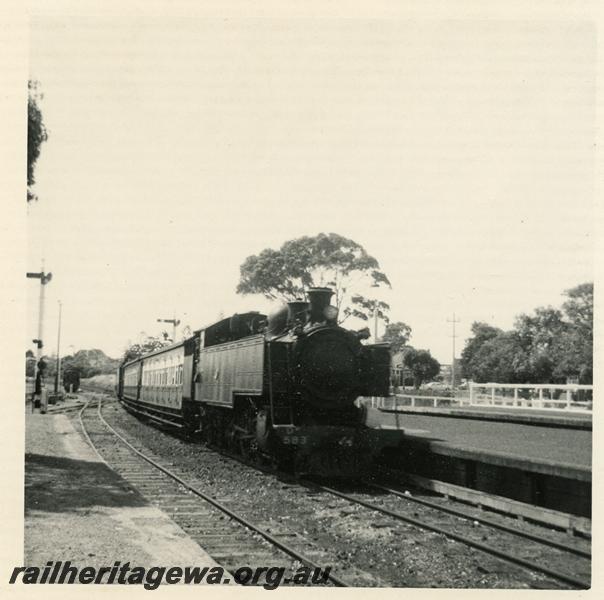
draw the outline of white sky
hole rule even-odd
[[[41,107],[49,134],[36,169],[38,201],[28,208],[29,247],[28,270],[39,270],[42,256],[54,278],[47,288],[46,347],[55,350],[58,298],[64,303],[62,349],[100,348],[115,358],[140,332],[159,333],[156,318],[177,315],[194,328],[235,311],[268,308],[263,299],[235,295],[240,263],[249,255],[299,236],[333,231],[357,241],[376,257],[392,282],[391,319],[406,321],[413,329],[412,345],[429,349],[442,362],[451,362],[450,319],[454,310],[459,318],[458,354],[474,320],[484,320],[507,329],[516,315],[541,305],[562,303],[561,291],[593,278],[593,213],[596,32],[590,23],[316,19],[162,19],[140,17],[39,18],[32,21],[30,70],[45,94]],[[28,342],[36,336],[38,283],[29,280]]]

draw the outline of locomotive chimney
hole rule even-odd
[[[307,293],[310,305],[310,318],[311,322],[318,322],[325,321],[325,308],[329,306],[331,297],[334,292],[329,288],[318,287],[316,288],[310,288]]]

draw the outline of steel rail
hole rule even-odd
[[[102,400],[99,398],[97,413],[100,420],[105,426],[109,430],[126,446],[141,458],[174,480],[187,489],[247,528],[255,532],[265,539],[270,543],[295,559],[308,566],[315,568],[322,568],[314,562],[287,545],[281,542],[269,533],[249,521],[244,517],[236,513],[221,503],[187,482],[177,475],[159,463],[148,457],[136,448],[113,428],[104,418],[102,414]],[[339,587],[348,587],[348,584],[330,573],[327,578],[335,585]],[[96,452],[100,454],[92,442],[88,434],[86,434],[87,439]],[[84,407],[80,413],[84,413]]]
[[[307,486],[315,488],[340,497],[350,502],[359,504],[376,511],[383,513],[421,528],[430,530],[497,557],[508,562],[522,566],[530,570],[540,572],[555,579],[583,589],[589,589],[590,583],[575,577],[549,569],[531,561],[518,557],[444,529],[361,500],[310,480],[302,480],[298,479],[297,482]],[[472,517],[461,511],[441,507],[435,504],[439,509],[452,514],[461,513],[459,516],[485,523],[509,532],[531,539],[531,535],[512,528],[497,524],[486,519]],[[247,461],[243,457],[231,453],[221,448],[212,448],[225,456],[265,473],[273,473],[273,471]],[[586,558],[591,558],[591,553],[569,548],[555,542],[546,542],[541,538],[534,536],[534,541],[550,544],[554,547],[573,553]],[[380,488],[396,495],[400,495],[407,499],[408,497],[395,490],[367,482],[362,483]],[[427,501],[411,498],[419,503],[434,504]]]
[[[98,457],[105,465],[109,466],[107,462],[104,458],[100,453],[97,448],[92,441],[83,421],[83,414],[88,407],[92,400],[87,400],[83,407],[79,410],[78,417],[79,421],[82,432],[88,444]],[[96,399],[97,403],[99,403],[98,397]]]
[[[587,558],[591,559],[591,552],[567,546],[561,543],[499,523],[483,517],[471,515],[461,510],[445,506],[426,500],[407,495],[397,490],[375,483],[364,481],[364,485],[388,492],[409,501],[424,505],[434,509],[484,524],[490,527],[504,531],[508,533],[522,537],[541,544],[550,546],[563,551]]]
[[[509,562],[526,568],[532,571],[539,572],[559,581],[572,585],[581,589],[590,589],[590,583],[570,575],[558,572],[523,558],[515,556],[482,543],[470,539],[464,536],[445,529],[379,506],[314,482],[306,480],[305,483],[314,488],[324,491],[348,501],[387,515],[421,528],[441,534],[449,538]]]

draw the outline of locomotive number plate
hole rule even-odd
[[[291,445],[305,445],[307,442],[307,436],[284,436],[283,440],[284,444]]]

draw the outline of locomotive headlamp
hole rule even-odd
[[[335,306],[329,305],[325,307],[323,312],[325,317],[327,321],[334,322],[337,320],[338,315],[339,311],[338,310]]]

